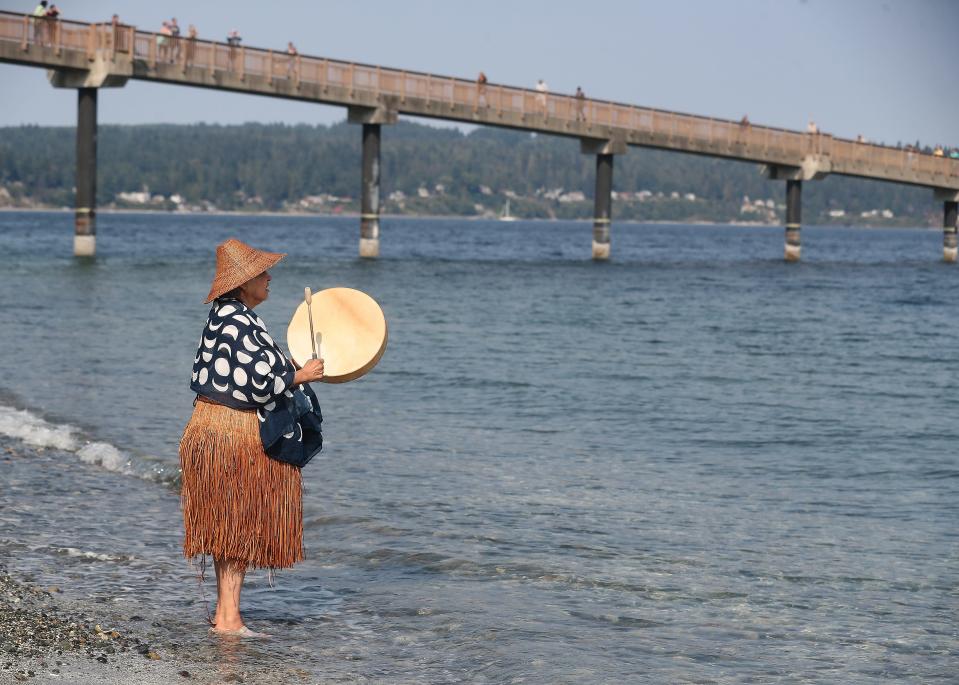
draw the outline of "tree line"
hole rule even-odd
[[[305,197],[326,194],[343,198],[344,209],[357,208],[360,183],[360,127],[344,123],[323,126],[270,124],[218,125],[102,125],[98,136],[98,205],[114,203],[118,193],[146,189],[162,196],[180,195],[188,204],[211,203],[221,209],[289,210]],[[385,211],[470,215],[500,208],[508,191],[514,195],[514,212],[522,216],[590,217],[595,175],[595,158],[580,153],[577,140],[484,127],[468,132],[406,121],[383,127],[381,153],[381,197],[401,190],[408,198],[401,204],[386,200]],[[653,195],[647,202],[615,202],[613,212],[618,218],[731,220],[751,218],[740,213],[743,196],[783,203],[785,184],[764,179],[756,164],[657,150],[631,148],[629,153],[615,158],[614,190],[628,194],[646,190]],[[0,183],[12,196],[47,205],[72,205],[75,167],[75,128],[22,126],[0,128]],[[862,211],[889,209],[899,222],[917,225],[935,222],[938,209],[927,189],[833,176],[803,185],[803,212],[805,223],[856,221]],[[543,190],[581,191],[588,201],[564,203],[543,197]],[[845,209],[846,220],[829,219],[827,211]],[[418,197],[419,188],[426,188],[430,198]],[[684,196],[695,193],[694,203]]]

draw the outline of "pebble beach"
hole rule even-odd
[[[83,685],[142,683],[170,683],[179,679],[212,682],[209,678],[196,678],[180,655],[176,644],[152,644],[141,636],[147,632],[136,628],[147,620],[135,615],[122,622],[106,614],[98,615],[58,598],[61,590],[53,585],[46,588],[15,580],[4,566],[0,566],[0,682],[62,682]],[[242,675],[232,681],[242,682]]]

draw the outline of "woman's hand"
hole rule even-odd
[[[321,380],[324,375],[324,361],[321,359],[311,359],[304,364],[304,366],[295,373],[294,384],[298,385]]]

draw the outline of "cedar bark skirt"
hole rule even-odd
[[[184,431],[179,451],[182,474],[181,500],[185,532],[183,550],[186,558],[210,554],[215,559],[237,560],[247,567],[262,568],[287,568],[302,559],[302,497],[300,468],[271,459],[263,450],[256,411],[239,411],[201,398],[196,403],[193,414]]]

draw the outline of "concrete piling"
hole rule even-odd
[[[97,165],[97,113],[98,93],[101,88],[123,87],[133,72],[133,61],[130,52],[122,54],[112,50],[108,52],[97,52],[92,56],[88,56],[82,69],[73,66],[48,70],[49,83],[57,88],[76,89],[78,94],[76,190],[74,256],[93,257],[96,251],[96,187]]]
[[[608,260],[610,256],[611,193],[612,189],[613,163],[613,154],[597,154],[596,159],[596,187],[595,191],[592,254],[593,260]]]
[[[96,225],[96,185],[97,163],[97,88],[78,88],[78,94],[76,194],[74,256],[91,257],[95,255]]]
[[[362,159],[360,235],[359,254],[361,258],[377,258],[379,254],[380,180],[380,157],[381,125],[397,123],[397,111],[386,106],[376,107],[351,106],[348,111],[348,119],[350,123],[362,124]]]
[[[620,136],[608,139],[581,138],[580,147],[583,154],[596,155],[596,181],[594,200],[594,212],[592,250],[592,258],[599,261],[608,260],[611,252],[610,241],[613,166],[614,154],[624,154],[627,150],[625,139]]]
[[[959,219],[959,212],[957,209],[959,202],[946,200],[944,204],[943,235],[943,261],[951,263],[956,262],[959,254],[959,244],[957,244],[957,219]]]
[[[796,262],[800,260],[801,248],[800,230],[801,226],[801,180],[786,180],[786,210],[785,243],[784,257],[787,262]]]

